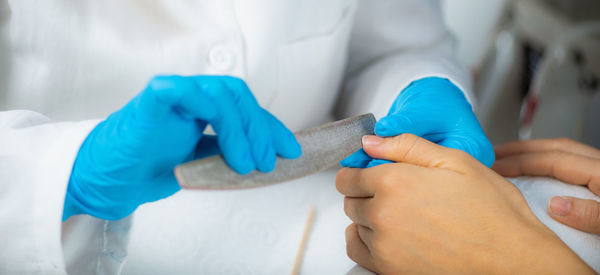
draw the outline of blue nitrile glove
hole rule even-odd
[[[240,174],[246,174],[255,169],[265,172],[273,171],[277,155],[287,158],[300,157],[301,149],[294,136],[283,124],[267,111],[260,107],[245,83],[237,78],[225,76],[196,76],[192,77],[162,76],[151,80],[146,88],[121,109],[96,126],[86,138],[77,155],[71,175],[66,196],[63,221],[76,214],[88,214],[102,219],[115,220],[128,216],[141,204],[168,197],[180,189],[173,172],[175,166],[183,162],[221,152],[229,165]],[[214,136],[203,136],[203,132],[208,123],[218,135]]]
[[[443,146],[465,151],[485,165],[491,167],[495,158],[493,147],[485,135],[480,125],[462,91],[447,79],[436,77],[428,77],[413,82],[401,92],[392,105],[387,116],[378,121],[375,127],[375,134],[384,137],[396,136],[405,133],[409,133],[419,136]],[[361,149],[340,163],[343,167],[363,168],[376,166],[390,161],[371,158]]]

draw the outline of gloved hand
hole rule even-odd
[[[376,135],[384,137],[396,136],[404,133],[408,133],[416,135],[443,146],[464,151],[468,153],[486,166],[491,167],[495,158],[493,148],[483,131],[462,91],[448,80],[437,77],[428,77],[413,82],[401,92],[392,105],[387,116],[377,122],[374,130]],[[386,160],[372,159],[361,149],[339,163],[344,167],[359,168],[371,167],[390,162]]]
[[[237,78],[225,76],[196,76],[192,77],[162,76],[151,80],[145,89],[120,110],[114,113],[94,128],[82,144],[75,161],[68,186],[63,215],[63,221],[76,214],[88,214],[102,219],[115,220],[128,216],[141,204],[168,197],[180,189],[174,176],[173,169],[179,163],[221,152],[228,164],[241,175],[256,169],[265,172],[273,171],[277,155],[287,158],[300,157],[301,149],[294,136],[283,124],[267,111],[260,107],[245,83]],[[204,136],[203,132],[208,123],[212,126],[218,136]]]

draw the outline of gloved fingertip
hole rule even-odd
[[[286,158],[291,159],[295,159],[299,158],[302,154],[302,150],[301,145],[297,142],[296,138],[292,135],[288,140],[284,141],[281,149],[278,153],[280,156]]]
[[[258,165],[257,166],[257,170],[258,170],[263,173],[267,173],[271,172],[275,169],[275,165],[274,161],[273,163],[264,162],[266,163],[262,163]]]
[[[175,82],[179,80],[180,77],[176,76],[162,75],[159,75],[155,76],[148,82],[147,87],[154,90],[173,89],[175,86]]]
[[[369,168],[377,166],[384,164],[395,163],[393,162],[388,160],[378,159],[374,159],[370,161],[366,167],[367,168]]]
[[[362,148],[361,148],[340,162],[340,165],[344,167],[353,168],[365,168],[368,163],[373,159],[367,155]]]
[[[384,123],[383,123],[380,121],[376,123],[374,130],[375,134],[379,136],[385,136],[385,135],[387,132],[387,128]]]
[[[348,167],[355,168],[350,166],[353,164],[353,161],[346,158],[339,162],[339,164],[343,167]]]
[[[362,161],[360,161],[344,159],[345,160],[340,161],[340,163],[339,163],[342,167],[353,168],[365,168],[366,162]]]
[[[241,175],[245,175],[251,172],[256,169],[255,163],[252,161],[248,162],[241,162],[236,164],[232,164],[231,167],[231,168],[239,174]]]
[[[261,172],[266,173],[272,172],[275,168],[276,162],[276,158],[274,150],[268,150],[260,161],[257,161],[256,165],[258,170]]]
[[[376,135],[383,137],[395,136],[406,132],[406,129],[411,129],[405,125],[403,125],[407,123],[402,123],[403,118],[401,118],[397,115],[392,116],[388,116],[383,118],[376,123],[374,131]]]
[[[295,140],[291,146],[289,154],[288,154],[290,159],[294,159],[299,158],[302,154],[302,149],[300,144],[296,141]]]
[[[241,152],[237,152],[237,154],[231,157],[224,156],[226,161],[233,170],[239,174],[243,175],[247,174],[256,169],[256,164],[249,150],[242,149]]]
[[[416,123],[413,118],[414,114],[410,115],[405,113],[394,113],[383,118],[376,123],[375,130],[375,134],[382,137],[390,137],[400,135],[406,133],[410,133],[418,136],[422,136],[426,132],[422,125]]]

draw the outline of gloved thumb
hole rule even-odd
[[[595,234],[600,234],[600,203],[594,200],[589,200],[563,196],[561,197],[554,197],[549,201],[548,208],[552,217],[558,221],[564,224],[579,230]]]
[[[412,164],[425,167],[435,167],[446,166],[442,163],[446,162],[451,154],[450,150],[419,137],[412,134],[403,134],[398,136],[386,138],[375,136],[364,136],[362,142],[364,151],[372,158]]]
[[[389,137],[407,133],[413,134],[418,136],[422,136],[428,133],[428,128],[426,126],[435,128],[439,128],[438,123],[440,122],[433,120],[428,116],[416,115],[414,113],[401,111],[385,117],[381,119],[376,123],[374,131],[378,136]]]

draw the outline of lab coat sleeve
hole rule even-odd
[[[73,217],[63,224],[61,220],[66,189],[74,161],[82,142],[98,121],[68,122],[55,122],[35,112],[19,110],[0,112],[0,242],[2,246],[0,253],[0,274],[62,274],[66,273],[89,274],[99,271],[117,271],[121,263],[129,225],[128,219],[114,222],[102,221],[83,215]]]
[[[461,89],[473,106],[474,101],[472,93],[470,75],[454,58],[455,39],[445,26],[439,0],[360,0],[357,9],[349,49],[349,55],[345,85],[337,105],[336,116],[346,117],[372,111],[378,119],[386,115],[394,100],[402,90],[412,82],[421,78],[433,76],[447,78]]]

